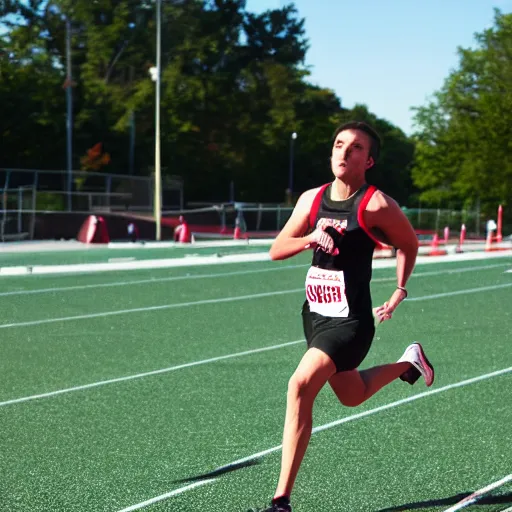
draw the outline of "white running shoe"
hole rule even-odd
[[[415,383],[421,375],[423,377],[428,388],[434,383],[434,368],[426,356],[420,343],[413,343],[407,347],[403,355],[397,362],[407,362],[411,363],[413,367],[400,376],[400,378],[411,385]]]

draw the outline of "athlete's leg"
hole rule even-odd
[[[289,382],[288,386],[286,416],[284,428],[281,469],[279,481],[276,490],[275,497],[284,496],[290,496],[297,474],[311,436],[313,403],[320,390],[335,373],[337,368],[329,356],[316,348],[311,348],[306,352]]]
[[[400,362],[375,367],[360,371],[358,370],[345,371],[337,373],[329,379],[329,384],[342,404],[351,407],[359,405],[368,399],[385,386],[398,378],[412,366],[407,362]]]

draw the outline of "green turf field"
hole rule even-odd
[[[126,512],[141,509],[153,512],[242,512],[270,501],[278,476],[287,382],[305,349],[300,318],[307,254],[287,261],[84,275],[6,277],[0,278],[0,511]],[[512,272],[512,256],[490,260],[418,265],[408,286],[410,297],[396,312],[393,319],[379,327],[365,367],[396,360],[411,341],[420,339],[437,372],[433,388],[396,381],[358,408],[343,408],[329,389],[322,390],[314,410],[314,433],[293,495],[294,512],[440,512],[448,509],[468,494],[512,474],[512,334]],[[512,507],[512,486],[510,481],[464,511],[497,512]],[[375,305],[388,299],[395,285],[394,269],[374,270],[373,295]],[[215,469],[246,459],[248,466],[215,475]]]

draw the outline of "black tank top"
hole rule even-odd
[[[372,268],[373,252],[378,243],[364,224],[363,213],[376,188],[367,184],[363,185],[359,190],[346,200],[336,201],[330,199],[332,183],[323,186],[319,191],[313,203],[310,216],[310,226],[313,230],[319,225],[327,225],[325,230],[333,239],[335,244],[339,251],[339,255],[330,255],[318,248],[313,252],[312,266],[328,270],[343,271],[345,282],[345,292],[350,312],[349,317],[369,318],[372,314],[371,307],[370,282],[372,275]]]

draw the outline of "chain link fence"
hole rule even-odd
[[[152,214],[154,197],[154,178],[150,176],[119,175],[85,171],[75,171],[71,172],[72,192],[67,191],[68,173],[63,171],[15,169],[0,169],[0,241],[32,239],[34,235],[34,225],[38,215],[53,212],[65,212],[77,214],[124,212]],[[164,208],[183,208],[183,183],[180,177],[164,176],[162,192],[162,203]]]

